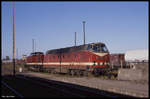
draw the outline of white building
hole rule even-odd
[[[131,50],[126,52],[125,55],[125,60],[130,62],[137,61],[135,62],[139,61],[138,62],[144,61],[148,61],[148,49],[142,49],[140,50]]]

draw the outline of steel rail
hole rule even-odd
[[[22,95],[18,92],[12,88],[6,83],[3,81],[0,82],[12,91],[18,96],[22,98],[23,98],[23,95]]]

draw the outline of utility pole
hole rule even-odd
[[[121,70],[123,68],[122,59],[121,61]]]
[[[32,48],[34,54],[34,39],[32,39]]]
[[[85,44],[85,21],[83,21],[83,27],[84,39],[84,46]]]
[[[18,59],[18,47],[16,51],[17,54],[16,57],[17,55],[16,59]]]
[[[14,18],[14,1],[13,3],[13,74],[15,77],[15,31]]]
[[[36,53],[36,43],[34,39],[34,44],[35,50],[34,50]]]
[[[76,31],[75,33],[75,47],[76,45]]]

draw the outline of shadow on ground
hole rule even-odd
[[[24,76],[26,77],[24,78],[31,79],[34,81],[37,79],[40,79],[40,83],[42,80],[42,82],[50,85],[53,86],[59,87],[60,86],[56,84],[58,83],[62,84],[67,85],[72,87],[72,91],[71,89],[71,87],[69,91],[72,92],[78,92],[76,91],[75,91],[77,89],[73,90],[75,89],[73,88],[85,89],[89,91],[93,91],[89,93],[87,93],[87,97],[91,96],[89,94],[99,93],[100,95],[99,96],[97,95],[93,96],[96,97],[100,97],[98,96],[103,97],[130,97],[128,98],[132,97],[131,98],[134,96],[125,95],[117,93],[111,92],[106,91],[98,89],[88,87],[75,84],[73,84],[65,82],[58,81],[45,79],[44,78],[34,77]],[[12,75],[4,75],[3,74],[2,79],[5,78],[16,78]],[[18,74],[15,76],[24,77],[23,75],[22,75]],[[61,84],[60,88],[64,88],[63,87]],[[51,81],[53,84],[50,84]],[[83,93],[85,92],[80,92]]]

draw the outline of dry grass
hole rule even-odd
[[[2,70],[1,74],[4,75],[4,74],[7,75],[12,75],[13,73],[13,64],[11,63],[5,63],[1,64],[1,72]],[[24,65],[22,64],[16,64],[15,66],[15,70],[18,71],[21,66],[24,70]]]

